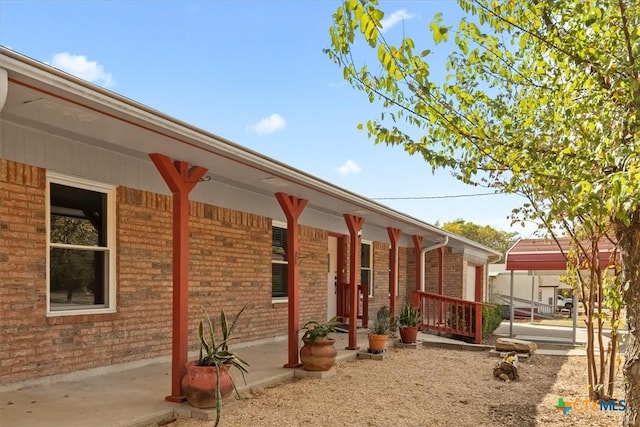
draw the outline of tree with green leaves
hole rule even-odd
[[[508,232],[496,229],[488,225],[482,226],[472,222],[468,222],[462,219],[456,219],[455,221],[447,222],[441,226],[442,229],[464,237],[499,251],[502,253],[503,259],[507,251],[518,241],[519,237],[518,233],[514,232]]]
[[[612,225],[621,260],[620,276],[629,332],[624,368],[627,410],[624,425],[640,425],[640,63],[640,3],[633,0],[535,0],[528,2],[485,0],[457,0],[464,17],[453,26],[446,26],[442,14],[436,14],[428,36],[415,39],[382,31],[383,12],[375,0],[345,0],[335,12],[330,30],[331,47],[325,51],[342,69],[344,78],[382,108],[380,117],[368,121],[364,127],[376,143],[402,146],[408,153],[420,155],[434,168],[448,168],[461,181],[527,197],[528,202],[514,212],[514,220],[534,219],[547,231],[571,234],[578,227],[600,227],[604,220]],[[442,73],[432,71],[430,63],[440,50],[447,55]],[[375,53],[374,65],[358,62],[360,57],[368,57]]]

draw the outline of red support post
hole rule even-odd
[[[181,380],[185,373],[185,367],[188,356],[188,307],[189,221],[189,193],[201,179],[208,170],[201,167],[189,167],[188,163],[181,161],[172,162],[170,158],[157,152],[149,155],[173,195],[173,309],[172,332],[172,388],[171,395],[165,397],[166,401],[177,402],[185,401],[182,391]]]
[[[423,237],[418,235],[412,235],[412,239],[414,244],[416,266],[415,267],[416,274],[415,279],[415,290],[421,291],[420,285],[421,275],[422,274],[421,269],[421,253]]]
[[[483,270],[483,266],[475,266],[475,293],[474,291],[475,298],[475,302],[480,303],[483,301],[483,281],[484,275]],[[482,304],[475,304],[475,344],[482,344]]]
[[[446,247],[440,247],[438,250],[438,256],[439,260],[438,267],[438,293],[443,296],[444,292],[444,267],[445,255]],[[444,306],[442,302],[440,302],[439,311],[439,319],[442,324],[443,318],[443,312]]]
[[[358,262],[360,254],[360,243],[358,234],[361,230],[364,223],[364,218],[349,214],[343,214],[350,234],[350,285],[348,298],[350,302],[349,317],[349,330],[348,345],[345,349],[352,350],[360,349],[357,345],[357,326],[358,304],[358,286],[359,278],[357,274],[360,270],[360,266]]]
[[[283,366],[286,368],[296,368],[300,366],[298,355],[298,347],[300,299],[299,285],[298,250],[299,246],[298,235],[298,219],[308,201],[304,199],[300,199],[282,192],[277,192],[275,196],[287,219],[287,243],[288,281],[287,285],[288,293],[288,362]]]
[[[395,318],[396,301],[396,297],[398,286],[398,243],[402,230],[391,227],[387,227],[387,230],[391,245],[390,258],[389,284],[390,290],[390,305],[391,317]]]

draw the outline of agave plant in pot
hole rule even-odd
[[[417,340],[417,336],[421,319],[419,309],[410,302],[405,302],[402,307],[398,319],[401,341],[406,344],[414,344]]]
[[[368,352],[375,354],[382,354],[386,346],[389,334],[393,326],[390,310],[388,306],[383,306],[378,310],[375,318],[374,318],[372,326],[368,335],[369,347]]]
[[[246,383],[244,374],[248,372],[249,364],[229,349],[229,342],[233,339],[232,334],[239,316],[246,309],[245,305],[233,318],[230,324],[223,309],[220,313],[220,328],[222,335],[221,340],[216,340],[215,333],[215,324],[203,306],[203,319],[198,323],[197,332],[200,349],[198,360],[191,361],[186,364],[186,373],[182,380],[182,388],[188,402],[193,406],[200,408],[216,408],[216,427],[219,423],[222,411],[222,405],[234,392],[238,395],[234,379],[229,370],[233,367],[238,369]]]
[[[300,350],[300,358],[303,369],[310,371],[327,371],[334,366],[336,359],[337,352],[334,346],[335,339],[328,336],[335,331],[337,317],[334,317],[326,322],[320,322],[313,320],[306,323],[302,328],[306,330],[302,337],[304,345]]]

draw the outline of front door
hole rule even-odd
[[[337,241],[336,237],[329,236],[328,241],[327,268],[327,316],[329,320],[337,314]]]
[[[466,300],[471,301],[476,301],[476,266],[468,266],[467,269],[466,295]]]

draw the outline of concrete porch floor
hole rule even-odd
[[[144,426],[171,417],[175,410],[190,405],[167,402],[163,398],[171,392],[171,363],[167,361],[108,373],[77,376],[73,379],[62,377],[59,381],[27,386],[17,389],[7,389],[11,386],[0,386],[0,427],[105,427]],[[259,389],[294,378],[294,369],[282,368],[287,361],[287,339],[277,339],[265,343],[235,346],[236,351],[251,365],[245,386],[239,373],[234,372],[239,392],[251,389]],[[357,351],[345,350],[348,340],[348,334],[335,334],[338,360],[356,359]],[[365,351],[368,345],[366,329],[358,333],[358,346]]]
[[[163,399],[171,390],[171,363],[167,361],[137,367],[87,375],[66,376],[47,383],[22,386],[0,386],[0,427],[141,427],[169,418],[176,412],[183,414],[192,408],[187,404],[170,403]],[[263,388],[292,379],[296,373],[294,369],[282,368],[287,361],[287,339],[275,339],[270,342],[241,344],[234,349],[251,364],[246,386],[239,375],[235,375],[239,391]],[[487,350],[475,345],[431,334],[420,333],[418,339],[428,346],[462,349]],[[348,340],[348,334],[335,334],[336,341],[335,347],[338,351],[338,360],[356,359],[358,351],[345,350]],[[583,354],[583,350],[568,349],[556,351],[537,350],[542,354],[552,354],[562,356]],[[359,351],[367,351],[367,330],[359,330],[358,337]]]

